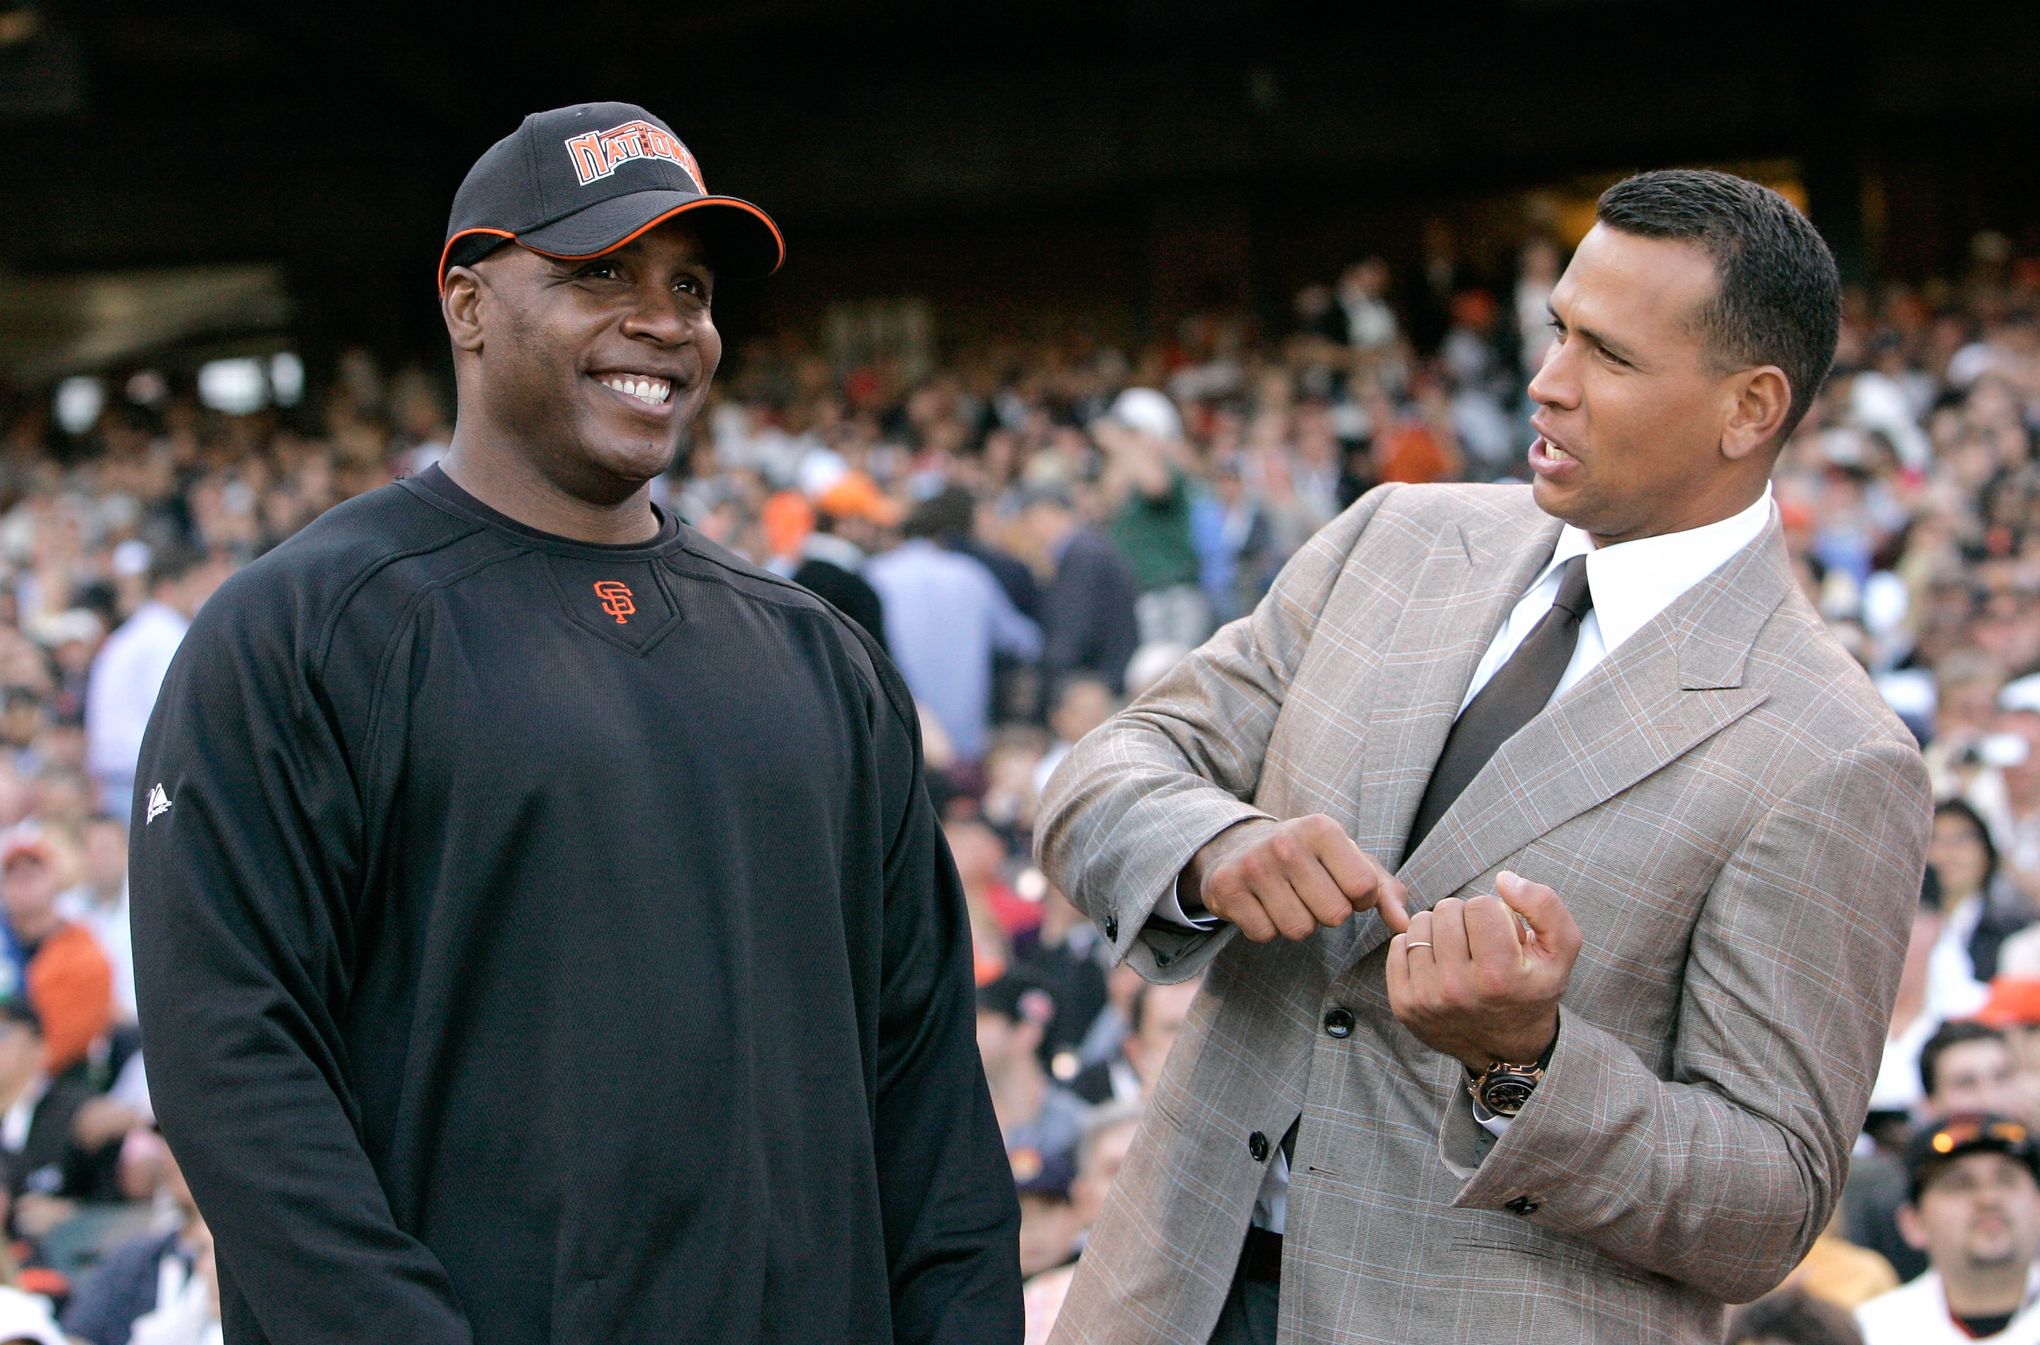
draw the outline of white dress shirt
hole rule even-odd
[[[1759,500],[1731,517],[1693,529],[1598,548],[1583,530],[1568,524],[1561,530],[1552,557],[1513,608],[1478,664],[1461,703],[1461,712],[1509,659],[1554,602],[1559,583],[1558,568],[1575,555],[1585,555],[1592,607],[1580,624],[1575,651],[1553,695],[1554,702],[1665,609],[1755,539],[1774,516],[1769,484]],[[1289,1165],[1279,1147],[1272,1156],[1255,1208],[1254,1224],[1278,1233],[1284,1229]],[[1220,923],[1216,917],[1189,918],[1172,887],[1155,907],[1157,917],[1206,930]],[[1498,1135],[1507,1130],[1507,1118],[1481,1116],[1482,1124]]]

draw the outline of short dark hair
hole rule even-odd
[[[1798,1289],[1780,1289],[1736,1310],[1730,1317],[1726,1339],[1734,1345],[1746,1345],[1753,1342],[1791,1342],[1795,1345],[1861,1345],[1862,1336],[1847,1313],[1837,1306],[1815,1299]]]
[[[148,578],[151,589],[160,585],[179,582],[206,563],[210,558],[207,552],[185,541],[176,540],[162,542],[151,549]]]
[[[1699,245],[1713,259],[1718,283],[1717,295],[1699,313],[1700,328],[1717,363],[1725,370],[1775,363],[1789,380],[1792,401],[1776,439],[1782,444],[1804,417],[1832,365],[1840,326],[1841,292],[1838,271],[1830,249],[1810,221],[1776,191],[1740,177],[1710,170],[1676,169],[1642,173],[1619,182],[1598,198],[1596,219],[1611,228],[1639,236]]]
[[[1988,1040],[2003,1043],[2005,1039],[2002,1031],[1986,1024],[1974,1021],[1950,1021],[1942,1024],[1922,1045],[1918,1061],[1918,1067],[1924,1096],[1932,1097],[1936,1090],[1939,1060],[1948,1049],[1971,1042]]]
[[[966,535],[971,531],[976,501],[972,493],[962,487],[950,485],[914,507],[902,524],[902,535],[907,538],[936,540]]]

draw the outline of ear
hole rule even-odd
[[[481,282],[475,271],[462,265],[449,268],[441,298],[442,314],[453,345],[458,349],[473,352],[479,351],[483,344],[481,313]]]
[[[1907,1244],[1915,1250],[1926,1251],[1925,1230],[1915,1205],[1909,1201],[1898,1207],[1895,1213],[1896,1227]]]
[[[1791,386],[1784,372],[1775,365],[1765,365],[1739,372],[1730,383],[1726,394],[1733,399],[1722,434],[1721,451],[1730,460],[1741,461],[1775,441],[1791,408]]]

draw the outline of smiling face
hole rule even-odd
[[[573,500],[601,506],[627,500],[674,461],[684,429],[700,408],[720,359],[722,342],[711,317],[713,275],[701,239],[684,221],[671,221],[596,259],[562,262],[513,245],[449,276],[447,308],[457,347],[464,353],[460,429],[465,438]]]
[[[1550,297],[1554,339],[1528,391],[1538,408],[1531,421],[1541,437],[1530,452],[1536,502],[1548,513],[1585,530],[1603,545],[1689,529],[1732,516],[1760,496],[1769,467],[1760,401],[1783,387],[1782,376],[1769,369],[1776,386],[1757,387],[1759,370],[1724,371],[1715,361],[1699,318],[1719,288],[1715,265],[1705,250],[1687,242],[1643,237],[1598,224],[1587,235]]]

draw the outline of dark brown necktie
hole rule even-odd
[[[1558,591],[1551,609],[1540,619],[1515,652],[1465,708],[1452,727],[1429,782],[1404,854],[1413,853],[1425,835],[1492,755],[1496,749],[1549,702],[1576,648],[1579,624],[1592,605],[1583,553],[1561,564]],[[1282,1152],[1293,1163],[1300,1115],[1281,1138]]]
[[[1575,651],[1580,623],[1593,604],[1587,581],[1585,554],[1570,558],[1560,566],[1558,591],[1551,609],[1539,620],[1515,652],[1457,717],[1451,728],[1421,801],[1404,854],[1413,854],[1427,834],[1498,748],[1548,703]]]

